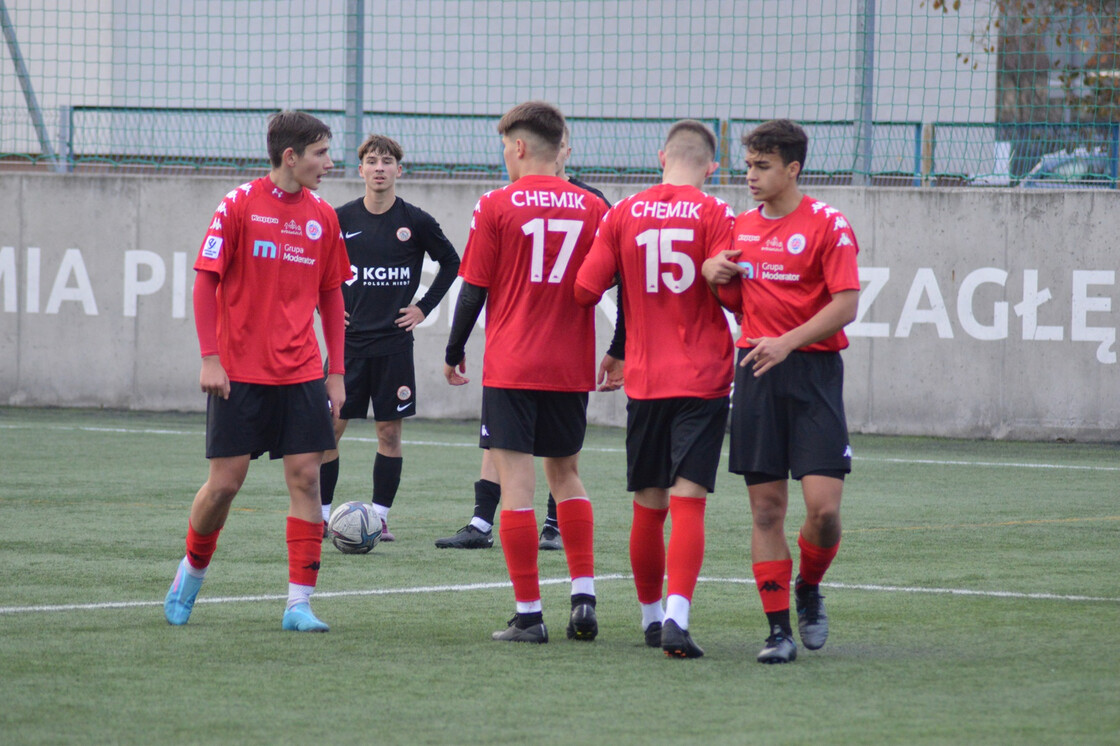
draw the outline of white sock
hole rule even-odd
[[[541,600],[529,602],[516,602],[516,611],[518,614],[537,613],[541,613],[543,609]]]
[[[666,619],[673,619],[682,630],[687,630],[689,623],[690,601],[679,595],[673,594],[668,597],[666,605],[666,611],[665,615]]]
[[[594,577],[582,577],[572,579],[571,591],[571,595],[584,594],[584,595],[595,596],[594,581]]]
[[[301,603],[309,603],[312,594],[314,590],[314,586],[302,585],[290,582],[288,600],[286,609],[290,609]]]
[[[383,521],[387,523],[388,514],[390,509],[387,507],[379,504],[373,503],[372,506],[374,510],[381,519]]]
[[[322,505],[321,509],[323,521],[328,522],[331,514],[331,505]]]
[[[647,629],[652,623],[659,623],[663,622],[664,616],[664,612],[662,608],[660,600],[649,604],[641,604],[642,624],[643,630]]]
[[[490,523],[478,517],[472,517],[470,524],[483,533],[491,531],[493,524]]]
[[[200,569],[193,567],[189,561],[184,556],[183,564],[187,574],[196,579],[203,579],[207,572],[209,566]]]

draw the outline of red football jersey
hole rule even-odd
[[[217,335],[220,361],[231,381],[276,385],[307,382],[323,376],[322,360],[313,322],[320,291],[333,290],[351,277],[350,266],[334,209],[308,188],[292,195],[277,188],[267,175],[229,192],[218,206],[193,268],[219,274]]]
[[[856,258],[858,247],[850,224],[839,210],[806,195],[795,210],[782,218],[773,219],[763,216],[759,207],[739,215],[734,223],[734,248],[742,251],[735,260],[749,270],[741,285],[743,304],[742,335],[736,345],[748,348],[747,338],[777,337],[806,322],[831,301],[831,294],[860,288]],[[830,337],[803,348],[804,351],[838,351],[848,346],[847,336],[841,330]]]
[[[574,277],[592,243],[597,226],[607,208],[597,196],[556,177],[531,175],[482,196],[475,208],[459,274],[468,283],[487,288],[485,349],[483,365],[484,387],[560,391],[589,391],[594,388],[596,367],[595,358],[594,308],[582,308],[574,299]]]
[[[626,198],[611,209],[601,223],[596,240],[575,281],[581,288],[599,296],[610,286],[617,271],[621,273],[626,332],[625,389],[628,396],[637,399],[681,397],[716,398],[728,395],[733,376],[732,335],[722,309],[700,274],[700,266],[707,257],[730,247],[734,213],[726,203],[691,186],[662,184]]]

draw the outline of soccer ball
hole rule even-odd
[[[328,524],[328,533],[334,546],[345,554],[361,554],[370,552],[377,543],[382,532],[382,524],[380,518],[369,504],[358,501],[350,501],[339,506],[331,515]]]

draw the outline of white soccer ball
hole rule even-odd
[[[359,501],[349,501],[337,507],[329,518],[327,529],[332,542],[341,552],[351,554],[361,554],[370,552],[377,543],[382,533],[382,524],[380,518],[370,505]]]

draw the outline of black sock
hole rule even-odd
[[[792,637],[792,632],[790,618],[790,611],[788,608],[780,611],[768,612],[766,614],[771,629],[771,633],[775,632],[775,628],[779,629],[788,637]]]
[[[340,458],[335,460],[322,463],[320,469],[320,479],[321,505],[330,505],[332,504],[339,474],[339,466]]]
[[[558,531],[558,526],[556,502],[554,497],[550,491],[548,498],[547,516],[545,522],[545,526],[550,526]]]
[[[375,457],[373,469],[373,483],[372,502],[387,508],[392,507],[399,486],[403,462],[403,457],[390,457],[378,453]]]
[[[474,516],[490,524],[494,524],[497,508],[500,502],[501,493],[499,484],[485,479],[480,479],[474,483],[475,491],[475,497]]]
[[[532,626],[543,623],[543,612],[533,612],[531,613],[518,613],[515,624],[519,629],[526,629]]]

